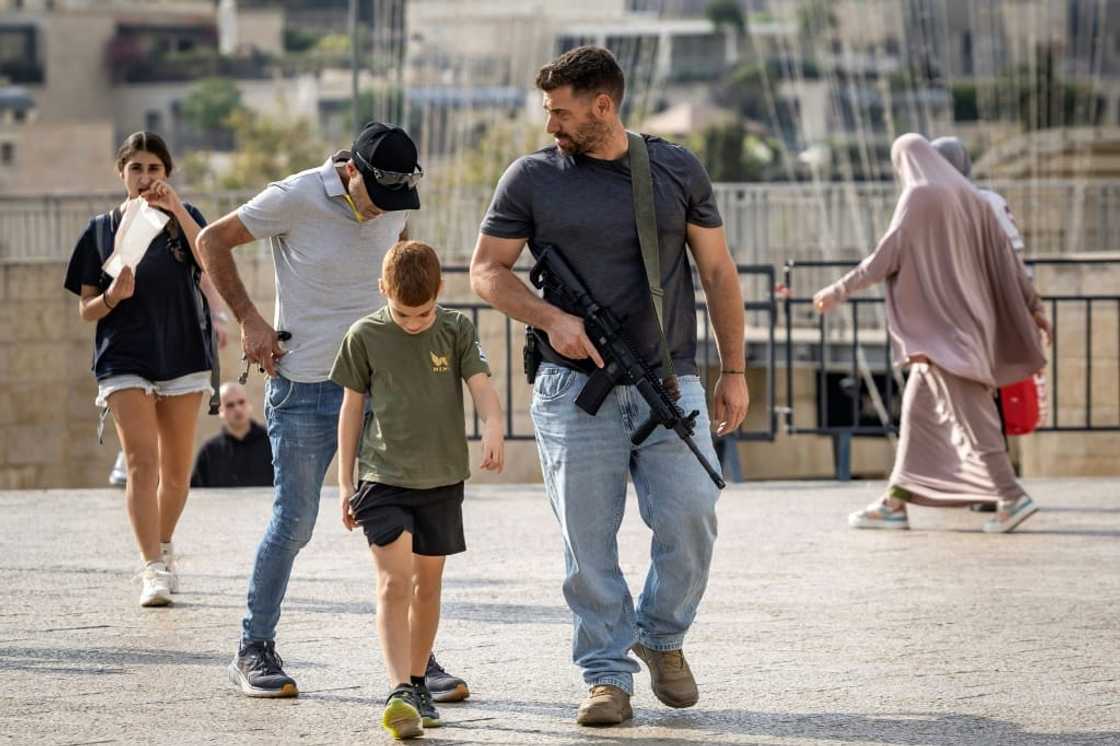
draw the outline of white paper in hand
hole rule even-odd
[[[141,196],[127,201],[122,216],[121,222],[115,237],[113,253],[103,265],[103,271],[115,278],[126,265],[134,270],[143,257],[152,241],[163,229],[170,218],[167,214],[150,206]]]

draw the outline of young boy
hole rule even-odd
[[[398,739],[420,736],[424,727],[438,727],[441,723],[424,678],[439,619],[442,574],[446,556],[465,551],[462,518],[463,483],[469,471],[461,379],[466,382],[483,423],[481,468],[500,472],[503,464],[503,428],[501,408],[476,331],[467,316],[436,305],[442,283],[439,259],[430,245],[417,241],[401,241],[385,255],[379,287],[388,305],[355,323],[345,335],[330,378],[345,389],[339,422],[339,480],[342,521],[348,530],[360,524],[367,536],[378,575],[377,627],[392,689],[382,716],[382,726]],[[370,414],[363,429],[366,393],[369,397]],[[357,457],[359,481],[356,488],[353,474]]]

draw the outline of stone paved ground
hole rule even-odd
[[[569,661],[570,621],[559,592],[562,564],[556,529],[541,487],[488,487],[471,490],[466,509],[469,551],[449,562],[439,652],[447,667],[469,678],[474,694],[466,704],[443,706],[447,728],[429,731],[430,740],[445,743],[568,744],[682,743],[805,744],[1120,744],[1120,487],[1115,480],[1030,481],[1031,490],[1046,509],[1015,535],[985,536],[974,513],[917,509],[910,533],[855,532],[845,528],[845,514],[872,499],[882,484],[772,483],[733,486],[720,503],[721,534],[710,587],[686,649],[701,683],[702,700],[693,710],[672,711],[657,704],[643,675],[634,701],[637,718],[625,728],[589,731],[572,723],[583,686]],[[0,743],[336,744],[388,742],[372,724],[373,709],[386,690],[374,637],[373,573],[362,538],[340,528],[334,499],[324,499],[317,536],[298,560],[280,630],[280,649],[304,693],[292,701],[248,700],[227,685],[224,669],[235,645],[251,554],[269,512],[269,494],[261,490],[197,492],[188,506],[180,531],[185,591],[172,609],[142,610],[135,605],[134,556],[120,492],[0,492]],[[621,534],[624,568],[636,590],[648,551],[648,537],[632,504]]]

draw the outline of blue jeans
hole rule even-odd
[[[538,370],[531,409],[546,488],[564,538],[566,574],[562,592],[574,616],[573,657],[588,685],[611,684],[631,694],[638,665],[627,653],[636,641],[655,651],[680,650],[706,586],[717,526],[715,507],[720,492],[677,435],[660,426],[640,447],[631,446],[630,437],[648,415],[648,406],[634,387],[615,387],[594,417],[577,408],[574,402],[587,380],[587,375],[546,363]],[[636,608],[619,565],[617,535],[625,510],[628,473],[636,486],[640,516],[652,530],[651,564]],[[680,377],[682,399],[678,402],[685,411],[698,410],[695,441],[712,464],[716,463],[703,388],[696,376]]]
[[[343,389],[333,382],[299,383],[279,377],[267,381],[265,413],[273,457],[275,492],[272,516],[257,552],[248,591],[247,612],[242,622],[242,639],[247,640],[273,640],[295,557],[311,538],[319,509],[321,491],[326,471],[337,449],[337,429]]]

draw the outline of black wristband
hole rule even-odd
[[[745,374],[745,370],[722,369],[720,374]]]
[[[110,304],[107,297],[107,293],[103,293],[101,297],[104,304],[109,310],[115,309],[115,306]]]

